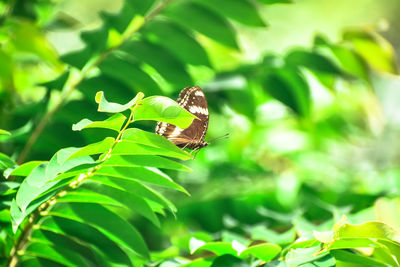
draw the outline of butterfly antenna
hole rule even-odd
[[[229,138],[229,133],[227,133],[224,135],[213,139],[206,141],[208,142],[212,142],[217,140],[226,139],[224,138]]]

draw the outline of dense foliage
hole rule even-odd
[[[399,81],[395,53],[389,42],[373,30],[356,28],[344,31],[340,41],[332,41],[322,35],[316,36],[311,48],[292,48],[282,55],[269,53],[255,60],[245,60],[242,54],[241,29],[256,30],[268,26],[262,15],[263,9],[273,4],[292,3],[284,0],[174,0],[125,0],[117,13],[100,12],[101,23],[92,29],[80,32],[81,46],[58,53],[50,43],[48,33],[72,30],[80,23],[60,12],[63,4],[53,0],[17,1],[0,2],[0,130],[0,213],[0,265],[5,266],[348,266],[400,266],[399,167],[398,160],[399,138],[397,92]],[[154,132],[154,121],[164,121],[185,128],[195,118],[171,99],[185,86],[200,85],[206,93],[210,108],[210,127],[207,137],[211,139],[229,133],[229,139],[216,141],[199,153],[195,160],[187,153]],[[296,3],[285,7],[296,9]]]

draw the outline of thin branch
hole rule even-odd
[[[99,66],[107,57],[111,53],[118,48],[128,40],[137,32],[148,22],[156,16],[169,4],[174,0],[167,0],[162,2],[151,11],[144,17],[144,22],[136,28],[124,35],[120,43],[114,46],[109,48],[98,57],[91,65],[86,68],[85,67],[81,70],[80,77],[72,84],[68,88],[65,92],[60,98],[58,102],[48,112],[41,120],[28,140],[21,153],[17,160],[17,164],[22,164],[30,152],[33,146],[49,122],[57,111],[61,108],[68,97],[80,84],[92,70]]]

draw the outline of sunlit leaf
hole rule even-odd
[[[371,67],[381,71],[392,73],[397,73],[397,69],[395,61],[394,51],[392,45],[383,38],[377,34],[372,32],[364,31],[348,31],[343,34],[343,39],[350,42],[354,45],[355,50],[368,62]]]
[[[192,253],[195,253],[199,251],[205,250],[210,251],[217,255],[221,255],[228,254],[236,256],[238,255],[238,252],[232,247],[232,243],[226,242],[210,242],[201,246],[194,250],[193,251]]]
[[[47,163],[43,163],[37,166],[25,179],[21,184],[16,196],[16,202],[23,212],[24,212],[30,203],[40,195],[58,183],[58,181],[52,182],[47,182],[46,173]]]
[[[281,250],[281,249],[278,245],[265,243],[263,244],[255,245],[248,248],[241,252],[239,255],[240,256],[252,255],[259,259],[264,260],[262,261],[268,262],[277,256]]]
[[[128,104],[122,105],[117,103],[113,103],[106,100],[103,91],[98,91],[95,97],[95,101],[99,104],[98,109],[99,112],[103,112],[116,113],[122,112],[130,108],[143,98],[143,93],[138,93],[135,98],[134,98],[127,103]]]
[[[363,266],[371,266],[382,267],[387,266],[387,264],[367,256],[357,254],[342,250],[334,250],[330,252],[333,257],[337,260],[342,261],[348,263],[352,263],[357,264]]]
[[[10,193],[8,192],[13,192],[15,189],[19,187],[20,183],[16,182],[6,181],[0,183],[0,195],[6,195]]]
[[[140,104],[136,109],[134,115],[134,120],[148,120],[161,121],[173,124],[183,129],[187,128],[192,122],[195,116],[180,106],[174,101],[169,98],[160,96],[154,96],[143,99]]]
[[[116,177],[127,179],[134,179],[153,184],[160,186],[171,188],[189,194],[184,188],[177,184],[170,178],[165,174],[162,173],[156,169],[139,167],[103,167],[96,171],[96,175]]]
[[[75,147],[71,147],[69,148],[65,148],[58,151],[51,159],[47,165],[45,175],[39,183],[35,181],[35,185],[40,186],[40,184],[53,179],[58,175],[81,165],[90,164],[94,163],[94,160],[90,157],[86,155],[81,155],[73,157],[71,156],[79,154],[77,152],[83,150]],[[33,185],[34,181],[30,180]]]
[[[75,131],[79,131],[83,129],[90,128],[103,128],[110,129],[114,130],[118,132],[121,128],[126,119],[126,117],[122,114],[119,113],[112,116],[104,121],[96,121],[94,122],[88,119],[83,119],[79,122],[75,124],[73,124],[72,129]]]
[[[45,162],[46,161],[29,161],[17,167],[10,172],[8,176],[14,175],[17,176],[28,176],[34,168],[41,164]]]
[[[392,240],[400,243],[400,238],[399,233],[395,232],[391,227],[383,223],[379,222],[366,222],[366,223],[354,225],[352,224],[345,224],[339,228],[335,234],[339,238],[374,238],[388,240]]]
[[[87,145],[87,146],[80,148],[76,148],[76,151],[69,156],[69,160],[86,156],[100,154],[108,151],[114,143],[115,139],[111,137],[106,137],[105,139],[99,142]]]
[[[164,169],[169,169],[183,171],[191,171],[191,169],[175,161],[173,161],[163,157],[152,155],[113,155],[102,164],[104,166],[131,167],[129,166],[143,166],[159,168]]]
[[[0,130],[0,135],[11,135],[11,133],[5,130],[1,129]]]
[[[8,156],[6,154],[0,153],[0,170],[4,170],[8,168],[12,167],[16,164],[13,159],[12,159]]]

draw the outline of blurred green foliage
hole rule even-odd
[[[206,93],[210,109],[210,127],[206,139],[213,139],[228,133],[230,138],[213,142],[188,163],[193,172],[181,172],[185,167],[173,168],[164,171],[182,185],[173,188],[191,193],[191,197],[157,188],[176,204],[178,212],[175,216],[163,212],[161,207],[152,206],[152,211],[162,213],[165,217],[154,217],[143,211],[124,214],[124,218],[137,228],[150,250],[150,259],[141,258],[125,259],[127,264],[162,266],[365,266],[399,266],[399,192],[400,188],[399,147],[399,76],[395,48],[373,27],[360,27],[345,29],[339,39],[330,38],[321,33],[315,36],[310,47],[286,47],[282,53],[267,52],[250,61],[243,52],[248,45],[241,32],[258,31],[274,25],[265,20],[264,10],[276,4],[295,13],[297,8],[297,1],[237,0],[146,1],[126,0],[107,7],[118,12],[98,12],[99,21],[89,24],[69,15],[67,2],[50,0],[24,1],[10,0],[0,3],[0,130],[0,169],[6,173],[2,176],[0,222],[3,227],[0,231],[2,263],[6,263],[16,237],[11,237],[10,206],[23,177],[7,182],[10,169],[29,160],[30,171],[64,147],[82,147],[94,144],[102,149],[110,144],[110,134],[122,117],[107,117],[96,111],[95,94],[101,90],[112,102],[127,103],[140,91],[147,96],[165,95],[175,99],[182,87],[200,85]],[[30,246],[30,252],[39,258],[22,257],[25,265],[77,264],[76,252],[47,252],[62,256],[50,258],[38,252],[47,249],[43,242],[36,246]],[[154,122],[136,121],[136,127],[152,132],[154,128]],[[84,117],[94,121],[103,129],[93,129],[89,120],[73,126],[75,130],[86,129],[75,133],[70,127]],[[57,244],[70,242],[51,237],[36,236],[37,240],[51,240]],[[119,246],[110,245],[114,250],[110,262],[122,255]],[[140,110],[144,119],[154,118],[153,110]],[[143,157],[134,161],[149,164],[157,160]],[[90,206],[78,206],[74,209],[83,211]],[[97,219],[105,211],[98,207]],[[160,229],[154,222],[160,220]]]

